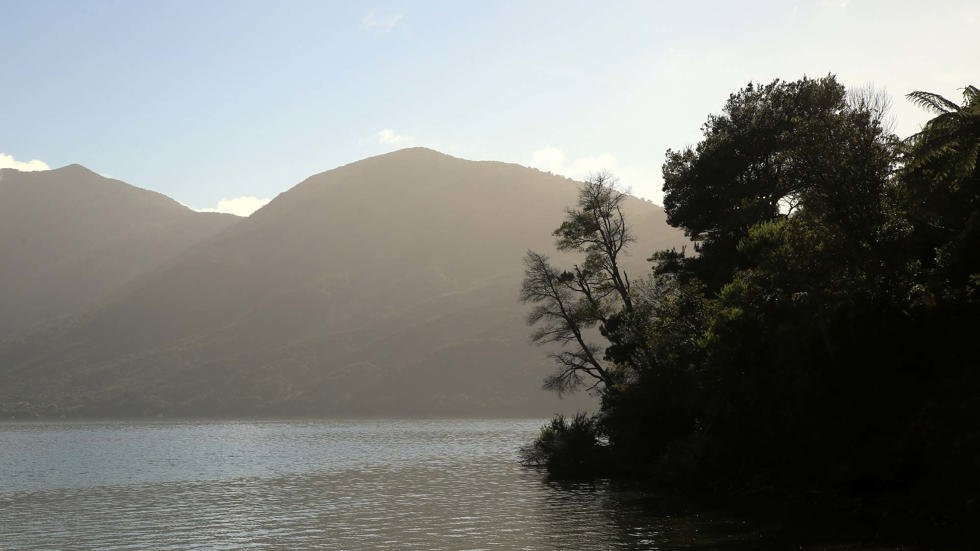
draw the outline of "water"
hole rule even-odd
[[[645,512],[639,495],[604,484],[558,485],[547,481],[540,472],[521,468],[516,461],[516,449],[534,437],[542,420],[340,420],[297,422],[206,422],[0,423],[0,549],[182,550],[187,549],[706,549],[753,538],[754,531],[741,522],[696,515],[653,515]]]

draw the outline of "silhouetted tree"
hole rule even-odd
[[[980,170],[978,166],[980,155],[980,90],[968,85],[964,89],[964,104],[960,106],[940,95],[918,91],[907,95],[913,102],[936,113],[936,117],[927,122],[922,130],[905,141],[904,167],[901,174],[903,206],[914,228],[910,241],[918,248],[918,261],[923,272],[929,276],[916,291],[926,301],[935,301],[950,293],[953,300],[972,297],[980,283],[972,277],[980,271],[980,200]]]
[[[921,91],[910,92],[907,96],[914,103],[935,113],[936,117],[927,122],[922,131],[911,136],[907,141],[914,149],[914,153],[908,160],[909,166],[913,168],[927,165],[934,162],[942,167],[937,171],[936,176],[945,180],[967,179],[975,173],[980,152],[980,90],[968,84],[963,91],[964,101],[962,107],[938,94]]]
[[[974,86],[965,87],[963,105],[920,91],[908,97],[938,113],[917,135],[901,142],[887,131],[885,101],[866,92],[851,94],[830,77],[749,86],[730,96],[722,114],[709,117],[697,147],[668,152],[664,168],[666,216],[696,242],[696,255],[674,250],[654,253],[652,275],[631,281],[617,267],[616,256],[630,240],[615,194],[593,181],[556,234],[563,249],[585,252],[587,261],[563,272],[530,252],[524,298],[538,305],[530,321],[541,324],[536,340],[577,346],[561,371],[569,382],[590,377],[603,399],[600,413],[587,424],[553,423],[535,449],[548,465],[587,466],[597,474],[623,472],[659,482],[726,491],[811,488],[878,500],[871,514],[912,515],[920,525],[957,526],[965,541],[980,522],[980,305],[980,96]],[[583,338],[594,327],[605,339],[605,350]],[[600,465],[562,455],[573,448],[575,458],[599,458]]]
[[[525,272],[520,299],[535,306],[528,317],[528,324],[537,327],[532,336],[533,341],[540,344],[556,343],[563,349],[550,355],[559,368],[546,379],[546,387],[561,393],[574,390],[584,385],[600,394],[614,390],[618,380],[615,365],[601,352],[602,348],[593,341],[595,335],[589,331],[596,328],[614,343],[622,344],[625,340],[617,330],[619,320],[633,312],[629,278],[620,265],[621,255],[632,239],[621,208],[626,196],[615,188],[615,182],[609,175],[600,174],[587,180],[580,189],[577,206],[566,211],[566,219],[554,233],[558,250],[579,252],[585,255],[582,262],[567,269],[560,269],[552,265],[547,256],[531,251],[525,256]]]
[[[691,262],[692,267],[713,290],[718,290],[741,264],[737,247],[753,225],[788,217],[804,208],[856,234],[865,234],[880,221],[879,191],[888,174],[889,162],[878,114],[849,102],[846,89],[830,76],[819,79],[804,79],[794,82],[775,81],[766,85],[751,84],[729,97],[722,115],[710,115],[703,128],[704,138],[696,147],[677,151],[668,150],[663,169],[666,213],[670,224],[684,228],[702,254]]]

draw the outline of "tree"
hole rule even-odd
[[[895,365],[871,360],[876,354],[887,354],[891,339],[904,334],[905,326],[882,324],[896,312],[888,292],[893,266],[885,254],[882,228],[889,215],[883,197],[891,182],[895,141],[884,129],[886,101],[867,91],[851,94],[832,76],[748,86],[730,96],[721,115],[708,116],[702,141],[693,148],[668,152],[664,168],[665,206],[670,224],[680,226],[695,241],[699,256],[671,261],[678,274],[691,273],[703,286],[706,312],[694,368],[700,388],[696,407],[697,423],[715,444],[738,460],[722,468],[729,476],[820,477],[832,454],[857,447],[866,424],[852,421],[899,410],[893,407],[908,387],[878,396],[867,395],[876,387],[900,380],[890,372]]]
[[[560,367],[557,371],[546,379],[545,387],[562,393],[574,390],[582,386],[587,380],[591,383],[588,388],[603,390],[614,387],[615,382],[599,356],[599,347],[588,340],[587,331],[606,317],[601,311],[605,306],[598,302],[590,275],[577,267],[576,272],[560,271],[551,264],[547,256],[529,250],[525,258],[525,274],[520,297],[522,301],[535,305],[528,317],[528,324],[537,327],[532,336],[532,341],[539,344],[558,343],[563,349],[549,355]]]
[[[816,79],[805,78],[795,82],[774,81],[766,85],[751,84],[728,98],[723,114],[710,116],[703,127],[704,139],[694,148],[668,152],[663,168],[665,203],[669,223],[683,228],[702,254],[691,262],[691,267],[716,292],[744,262],[737,248],[753,225],[788,217],[805,209],[833,225],[849,229],[852,235],[865,235],[881,221],[880,191],[889,174],[890,152],[881,124],[882,115],[866,101],[850,101],[844,87],[832,76]]]
[[[936,117],[927,122],[922,130],[905,140],[904,165],[900,177],[905,185],[901,187],[902,202],[914,229],[910,240],[918,250],[918,261],[928,280],[923,282],[921,288],[931,301],[948,295],[953,301],[964,295],[975,295],[980,284],[980,233],[980,92],[975,86],[965,86],[961,106],[937,94],[919,91],[907,95],[913,102],[936,113]]]
[[[913,135],[906,140],[914,149],[915,154],[909,161],[910,167],[917,168],[938,161],[943,167],[936,175],[947,180],[968,178],[975,173],[980,155],[980,90],[970,84],[963,89],[964,103],[960,106],[938,94],[921,91],[912,92],[906,95],[912,102],[935,113],[936,117],[927,122],[922,131]]]
[[[565,271],[553,266],[547,256],[531,251],[525,256],[525,272],[520,299],[535,306],[528,317],[528,324],[536,327],[531,340],[537,344],[557,343],[562,349],[550,355],[559,368],[547,378],[545,386],[560,393],[571,391],[584,386],[601,394],[614,391],[623,374],[611,359],[610,351],[620,357],[630,345],[629,335],[623,329],[622,320],[634,311],[629,278],[620,263],[621,254],[633,239],[622,211],[622,204],[627,196],[615,188],[615,180],[607,174],[599,174],[587,180],[580,190],[576,207],[567,210],[565,220],[554,233],[558,250],[585,253],[584,261]],[[593,341],[595,328],[613,344],[603,355],[600,346]]]
[[[884,128],[887,102],[867,91],[849,95],[834,77],[747,87],[730,96],[722,115],[709,117],[697,147],[668,153],[664,168],[667,219],[696,241],[697,256],[669,250],[653,254],[653,274],[631,282],[616,260],[631,238],[619,205],[623,196],[601,180],[590,180],[556,234],[560,249],[585,253],[585,262],[566,271],[553,267],[543,255],[528,253],[523,299],[536,305],[529,321],[538,328],[534,340],[563,344],[555,387],[562,391],[589,380],[602,397],[601,412],[591,420],[555,421],[525,455],[561,472],[626,473],[666,485],[728,491],[809,488],[852,497],[871,497],[883,519],[912,505],[916,521],[979,526],[980,480],[980,284],[980,135],[978,89],[967,86],[962,107],[934,94],[914,92],[910,98],[938,112],[920,133],[902,143]],[[588,338],[597,332],[607,339],[605,351]]]

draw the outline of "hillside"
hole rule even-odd
[[[577,186],[570,180],[513,164],[465,161],[418,147],[367,159],[311,177],[280,196],[258,212],[65,323],[0,346],[0,401],[4,410],[101,415],[211,415],[400,414],[453,415],[550,414],[560,405],[538,387],[549,367],[543,350],[531,347],[523,320],[526,308],[517,301],[525,250],[552,250],[551,233],[575,198]],[[667,226],[661,208],[641,200],[630,200],[628,214],[638,237],[632,262],[634,273],[646,270],[644,259],[653,250],[683,243],[682,234]]]
[[[235,216],[195,212],[160,194],[134,187],[120,181],[103,177],[77,164],[40,172],[22,172],[11,169],[0,169],[0,289],[0,338],[28,329],[41,322],[76,312],[96,302],[123,284],[149,272],[193,245],[219,232],[237,221]]]

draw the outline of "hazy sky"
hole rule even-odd
[[[935,91],[959,102],[963,85],[980,83],[980,3],[975,0],[922,2],[845,0],[802,2],[492,2],[486,1],[417,2],[91,1],[1,0],[0,13],[0,166],[55,167],[78,162],[96,171],[168,195],[192,207],[248,208],[251,195],[251,208],[313,174],[372,155],[410,146],[427,146],[463,158],[511,161],[577,177],[605,166],[637,194],[661,202],[660,169],[666,149],[695,144],[707,114],[719,111],[729,94],[748,83],[836,73],[847,86],[877,85],[893,96],[896,131],[904,136],[917,130],[928,116],[901,97],[911,90]]]

